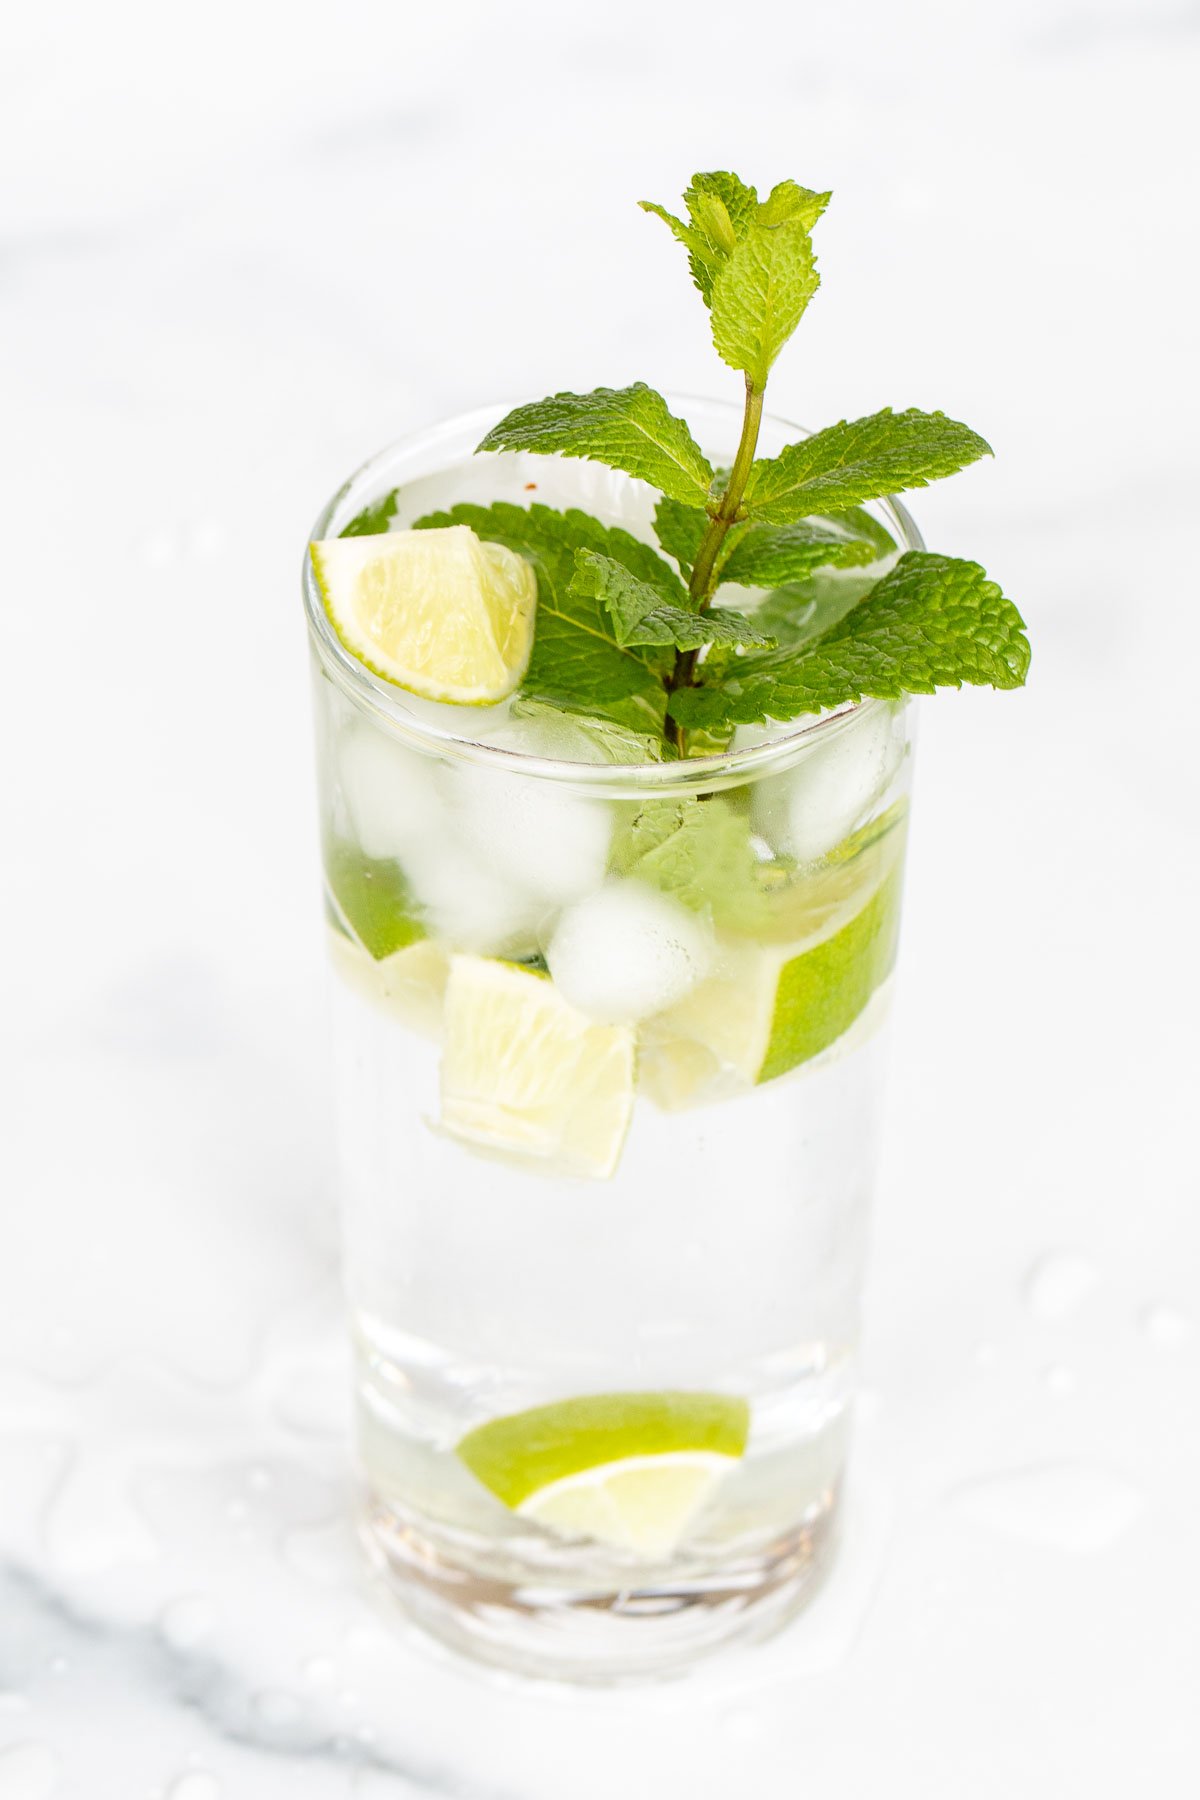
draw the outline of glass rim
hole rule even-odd
[[[712,790],[735,785],[751,775],[798,761],[817,741],[840,735],[849,720],[892,702],[868,698],[814,715],[807,715],[768,740],[737,749],[669,761],[596,764],[542,756],[450,732],[416,716],[397,711],[397,697],[405,691],[373,673],[348,651],[334,630],[320,596],[306,542],[302,573],[302,589],[310,639],[323,668],[345,696],[371,716],[373,722],[410,748],[537,779],[569,784],[619,796],[630,792]],[[323,539],[344,500],[356,489],[363,488],[363,504],[370,502],[371,478],[396,457],[476,432],[481,436],[511,409],[528,401],[519,400],[471,409],[393,440],[357,467],[321,508],[307,542]],[[883,496],[874,501],[895,530],[903,551],[924,549],[924,540],[908,509],[897,496]],[[674,409],[697,407],[725,411],[740,424],[741,410],[732,401],[668,391],[664,396]],[[762,421],[801,439],[811,431],[776,414],[765,413]]]

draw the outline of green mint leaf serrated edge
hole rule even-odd
[[[750,221],[744,235],[714,276],[710,302],[714,345],[722,359],[734,369],[744,372],[754,389],[764,389],[771,366],[796,327],[819,282],[809,231],[800,217],[792,217],[777,225],[766,225],[756,218]]]
[[[559,393],[515,409],[489,431],[477,448],[482,451],[523,451],[591,459],[622,471],[683,502],[703,505],[714,472],[684,422],[671,413],[663,397],[642,382],[623,389],[600,388],[586,394]]]
[[[783,525],[819,513],[837,512],[861,502],[918,487],[955,472],[992,451],[982,437],[940,412],[927,413],[914,409],[898,413],[889,408],[855,421],[843,421],[786,447],[778,456],[753,463],[742,502],[749,517]]]
[[[390,522],[397,510],[398,490],[393,490],[365,506],[338,534],[344,538],[379,534],[388,530]]]
[[[583,546],[615,559],[670,602],[679,590],[678,577],[648,545],[617,527],[607,527],[580,510],[557,511],[539,503],[527,508],[507,502],[484,506],[464,503],[416,520],[418,530],[466,523],[484,541],[502,544],[531,561],[538,579],[538,610],[532,657],[519,693],[566,710],[605,717],[634,731],[662,736],[666,699],[664,681],[672,660],[670,653],[655,647],[624,647],[617,642],[610,613],[600,600],[571,592],[576,550]]]
[[[891,699],[965,684],[1012,688],[1023,685],[1029,662],[1029,646],[1019,612],[978,564],[923,552],[908,552],[846,615],[805,646],[744,657],[725,666],[715,683],[680,689],[671,697],[670,710],[684,727],[783,720],[871,697]]]
[[[689,606],[687,592],[679,583],[677,599],[665,601],[658,590],[636,577],[623,564],[586,548],[576,551],[576,568],[570,590],[574,597],[600,601],[610,613],[618,643],[625,645],[669,645],[679,650],[698,650],[708,645],[739,645],[762,648],[773,647],[776,640],[756,629],[751,621],[738,612],[721,608],[698,613]]]

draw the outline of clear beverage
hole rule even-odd
[[[445,1640],[509,1667],[596,1680],[684,1665],[710,1646],[773,1628],[800,1606],[830,1555],[844,1464],[899,907],[911,749],[907,709],[878,702],[760,733],[687,763],[617,762],[606,734],[565,716],[422,705],[375,678],[341,651],[311,594],[347,1285],[357,1349],[359,1443],[368,1486],[364,1535],[412,1614]],[[577,504],[638,530],[638,485],[582,465],[464,456],[481,432],[476,420],[387,453],[337,496],[316,535],[333,535],[368,499],[399,485],[398,526],[459,498],[517,498],[532,479],[548,504]],[[905,514],[883,509],[902,544],[916,541]],[[728,421],[711,408],[717,450]]]

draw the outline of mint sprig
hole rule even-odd
[[[940,412],[884,410],[819,431],[766,458],[757,454],[767,377],[819,286],[811,235],[831,196],[786,180],[763,198],[731,171],[696,174],[684,194],[684,217],[644,200],[683,245],[721,358],[743,376],[745,407],[732,466],[716,473],[683,419],[647,384],[554,395],[508,413],[478,448],[589,458],[650,484],[660,494],[654,528],[662,552],[577,510],[465,505],[418,520],[420,526],[463,523],[530,558],[539,581],[538,627],[522,699],[605,721],[677,755],[726,743],[736,724],[789,718],[871,696],[887,698],[967,683],[1013,688],[1024,682],[1030,651],[1019,613],[977,564],[923,552],[896,557],[891,533],[863,504],[940,479],[991,453],[983,437]],[[346,527],[351,532],[385,529],[390,515],[387,497]],[[735,612],[722,588],[771,590]]]

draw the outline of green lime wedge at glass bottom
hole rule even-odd
[[[587,1538],[650,1560],[668,1556],[677,1548],[716,1487],[744,1456],[750,1413],[745,1400],[717,1394],[667,1391],[583,1396],[513,1414],[474,1429],[457,1446],[457,1455],[485,1487],[514,1512],[563,1535]]]
[[[883,878],[867,892],[857,910],[839,915],[825,935],[803,946],[731,944],[719,974],[697,987],[681,1002],[651,1022],[641,1045],[639,1084],[662,1106],[673,1108],[695,1102],[723,1070],[732,1070],[746,1084],[764,1083],[807,1062],[835,1043],[858,1019],[893,967],[897,947],[903,856],[898,847]]]

